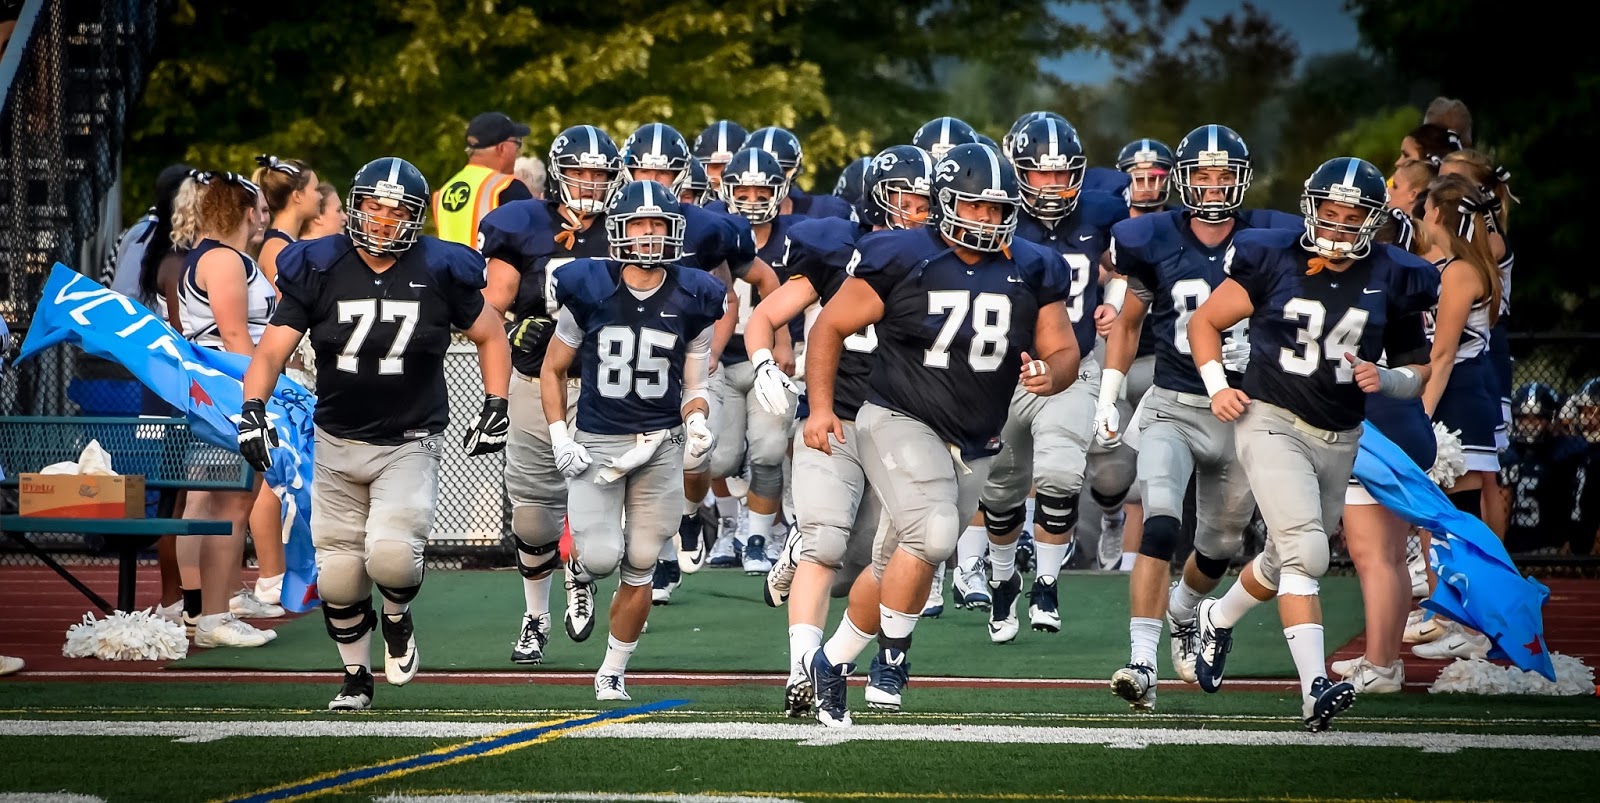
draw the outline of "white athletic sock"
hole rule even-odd
[[[683,516],[689,516],[696,515],[700,507],[700,502],[690,499],[686,497],[683,506]]]
[[[1061,565],[1065,558],[1069,548],[1069,544],[1050,544],[1044,542],[1035,537],[1035,572],[1038,577],[1057,577],[1061,570]]]
[[[254,592],[258,600],[266,603],[275,604],[281,604],[281,591],[284,575],[280,573],[279,575],[258,577],[254,588]]]
[[[1178,583],[1171,591],[1169,599],[1168,615],[1175,621],[1180,622],[1194,618],[1196,608],[1206,595],[1190,587],[1185,580],[1180,579]]]
[[[1136,562],[1137,552],[1123,552],[1118,567],[1118,571],[1131,572]]]
[[[1303,695],[1310,695],[1313,680],[1326,675],[1324,663],[1324,629],[1321,624],[1309,623],[1289,627],[1283,631],[1300,678]]]
[[[1158,644],[1163,626],[1161,620],[1150,618],[1134,617],[1130,619],[1129,629],[1131,649],[1130,656],[1130,664],[1144,664],[1156,670],[1158,664]]]
[[[719,517],[724,519],[733,518],[737,516],[739,512],[739,504],[737,498],[732,496],[717,496],[715,502]]]
[[[824,633],[821,628],[806,624],[796,624],[788,627],[791,663],[791,675],[804,672],[803,656],[812,649],[822,646]]]
[[[371,649],[372,631],[369,631],[354,643],[336,643],[341,661],[345,665],[346,671],[351,671],[355,666],[370,671],[371,665]]]
[[[524,578],[524,589],[526,613],[536,617],[549,613],[549,600],[554,578],[554,571],[542,578],[537,580]]]
[[[991,567],[991,579],[996,582],[1008,580],[1016,574],[1016,554],[1017,542],[1013,541],[1010,545],[999,545],[989,542],[989,559]]]
[[[1025,502],[1025,516],[1021,532],[1032,533],[1035,522],[1035,498],[1030,496]]]
[[[956,552],[958,566],[968,566],[973,558],[982,557],[988,545],[987,530],[982,526],[968,526],[959,537]]]
[[[606,674],[624,674],[629,660],[637,646],[637,642],[622,642],[613,635],[608,634],[608,645],[600,671]]]
[[[765,539],[770,537],[772,527],[776,514],[770,513],[761,514],[751,511],[748,515],[748,530],[747,537],[759,536]]]
[[[398,621],[398,617],[409,610],[409,603],[396,603],[385,597],[383,603],[383,614],[387,617],[395,617],[394,621]]]
[[[885,638],[896,639],[905,639],[910,638],[920,618],[920,612],[915,614],[896,611],[880,604],[880,625],[881,633]]]
[[[658,556],[658,561],[676,561],[678,554],[677,538],[673,537],[669,537],[664,541]]]
[[[1211,622],[1214,627],[1231,628],[1261,602],[1247,592],[1241,578],[1234,583],[1211,610]]]
[[[867,634],[857,627],[846,612],[835,632],[823,647],[823,652],[829,663],[834,665],[852,663],[873,640],[877,634]]]

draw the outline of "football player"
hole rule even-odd
[[[784,215],[794,214],[806,217],[837,217],[850,220],[851,211],[849,204],[842,199],[831,195],[815,195],[802,191],[797,184],[803,160],[803,153],[800,141],[796,135],[786,129],[776,126],[759,129],[751,133],[743,146],[758,148],[774,155],[777,159],[790,183],[786,198],[782,202],[779,212]]]
[[[383,595],[381,623],[388,683],[402,686],[417,675],[419,658],[410,609],[424,578],[424,552],[437,507],[442,433],[450,420],[443,363],[453,328],[463,330],[477,347],[485,393],[481,412],[463,446],[471,456],[503,449],[509,425],[507,397],[511,357],[496,309],[485,303],[483,258],[471,248],[420,235],[429,201],[428,183],[412,164],[394,156],[368,162],[353,178],[348,198],[349,220],[346,234],[292,243],[278,255],[280,302],[244,376],[239,451],[258,472],[267,470],[277,438],[264,406],[287,360],[307,330],[316,355],[317,393],[313,527],[320,596],[328,633],[336,643],[344,666],[343,684],[328,709],[346,711],[369,708],[375,690],[370,667],[370,637],[380,618],[372,608],[372,585]]]
[[[868,705],[897,711],[910,668],[907,653],[936,568],[951,556],[964,523],[973,516],[1019,376],[1029,392],[1048,396],[1065,390],[1077,377],[1078,353],[1066,307],[1070,281],[1064,261],[1052,252],[1013,237],[1021,201],[1014,170],[993,149],[975,143],[953,147],[935,166],[931,228],[876,233],[860,239],[843,284],[818,317],[809,338],[805,380],[811,409],[803,432],[806,446],[828,453],[848,438],[834,407],[836,373],[845,339],[875,324],[878,345],[867,397],[856,417],[855,437],[867,479],[885,507],[886,528],[875,541],[872,572],[882,585],[877,620],[857,621],[849,611],[832,638],[805,658],[815,695],[817,719],[827,726],[849,725],[844,688],[855,658],[878,633],[879,647],[867,693]]]
[[[692,155],[704,165],[713,195],[718,189],[723,169],[734,153],[743,148],[748,137],[748,132],[737,123],[729,120],[719,120],[709,125],[695,137],[692,148]]]
[[[1269,531],[1267,546],[1220,600],[1207,599],[1198,607],[1199,643],[1195,672],[1203,690],[1214,693],[1222,683],[1234,625],[1255,606],[1276,596],[1285,636],[1302,684],[1302,724],[1312,732],[1323,731],[1354,702],[1354,686],[1326,678],[1318,583],[1329,561],[1328,535],[1336,525],[1358,448],[1367,392],[1399,399],[1418,399],[1427,380],[1426,345],[1419,315],[1436,304],[1440,284],[1437,268],[1393,246],[1371,242],[1387,208],[1385,180],[1377,168],[1357,158],[1339,157],[1322,164],[1305,183],[1303,233],[1272,229],[1239,232],[1223,259],[1228,276],[1194,313],[1187,328],[1191,352],[1217,420],[1236,423],[1238,458],[1253,487],[1267,490],[1256,498]],[[1248,318],[1252,353],[1242,388],[1233,387],[1222,364],[1222,333]],[[1375,363],[1384,352],[1397,367],[1385,368]]]
[[[864,565],[846,567],[847,556],[869,551],[879,521],[880,505],[867,486],[853,422],[866,396],[876,338],[876,330],[871,326],[844,339],[833,395],[834,412],[846,435],[830,454],[807,448],[798,432],[794,444],[794,495],[798,530],[767,577],[765,596],[771,606],[789,602],[790,676],[785,691],[785,710],[791,717],[803,716],[811,712],[812,692],[803,658],[821,644],[834,574]],[[787,416],[796,388],[771,354],[775,330],[802,316],[810,306],[833,298],[842,284],[857,241],[869,232],[923,227],[928,215],[932,161],[925,152],[913,145],[891,146],[871,160],[864,178],[863,225],[830,218],[803,221],[790,229],[784,265],[791,277],[775,295],[762,301],[752,314],[744,334],[756,366],[754,395],[769,414]],[[868,607],[856,617],[867,622],[875,618],[877,601],[870,573],[862,575],[868,586],[851,598]],[[803,398],[797,412],[802,423],[810,413]]]
[[[680,203],[686,205],[703,206],[711,202],[715,196],[708,174],[702,161],[697,157],[691,156],[689,163],[689,176],[679,193]]]
[[[979,502],[987,533],[991,575],[987,583],[991,604],[988,632],[992,643],[1009,643],[1018,635],[1016,604],[1022,586],[1014,557],[1031,487],[1034,497],[1035,578],[1029,592],[1029,620],[1034,631],[1060,632],[1057,578],[1072,551],[1101,370],[1093,355],[1096,337],[1095,314],[1101,303],[1097,264],[1109,240],[1112,225],[1128,216],[1121,199],[1101,192],[1082,192],[1086,162],[1081,142],[1073,126],[1049,116],[1025,124],[1012,138],[1008,159],[1017,172],[1022,209],[1017,222],[1016,237],[1044,247],[1062,261],[1071,281],[1066,307],[1081,358],[1077,379],[1065,393],[1046,397],[1030,392],[1024,383],[1016,387],[1001,440],[1003,445],[992,465]],[[960,572],[969,573],[981,557],[962,554]]]
[[[1113,690],[1137,708],[1150,711],[1155,703],[1157,648],[1165,615],[1175,670],[1182,679],[1193,682],[1194,611],[1201,598],[1215,588],[1238,550],[1255,505],[1247,479],[1236,465],[1232,428],[1209,415],[1204,383],[1191,362],[1187,324],[1193,313],[1225,278],[1226,257],[1233,238],[1243,230],[1267,226],[1304,228],[1299,217],[1241,208],[1252,177],[1249,149],[1236,133],[1221,125],[1204,125],[1187,134],[1176,149],[1173,181],[1187,210],[1146,214],[1117,224],[1112,230],[1111,265],[1128,284],[1124,303],[1109,336],[1095,421],[1097,443],[1107,447],[1120,442],[1125,430],[1119,405],[1147,313],[1155,319],[1156,353],[1153,385],[1127,427],[1137,433],[1137,471],[1143,505],[1143,529],[1130,583],[1130,663],[1113,673]],[[1169,588],[1170,564],[1180,543],[1184,501],[1191,475],[1196,476],[1196,547],[1184,566],[1183,577]],[[1243,325],[1230,332],[1224,362],[1237,383],[1249,354]]]
[[[852,209],[858,209],[865,199],[865,174],[874,157],[870,156],[863,156],[849,163],[841,172],[833,190],[833,195],[842,199],[851,205]]]
[[[724,314],[726,289],[716,277],[675,264],[685,247],[686,219],[673,191],[653,181],[635,181],[621,188],[606,212],[609,259],[580,259],[555,271],[555,294],[561,311],[539,380],[558,470],[570,480],[569,505],[573,545],[569,568],[587,586],[618,571],[622,582],[611,604],[608,648],[593,685],[597,701],[629,700],[623,676],[651,608],[651,583],[660,549],[678,533],[685,455],[703,459],[715,440],[708,423],[707,383],[713,324]],[[581,381],[575,433],[565,423],[567,376],[576,364]]]
[[[968,124],[956,117],[942,116],[926,122],[915,131],[910,144],[926,151],[936,160],[940,159],[951,149],[958,145],[978,142],[976,131]]]

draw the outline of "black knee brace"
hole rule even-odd
[[[378,585],[378,589],[385,599],[398,605],[409,604],[419,594],[421,583],[415,585],[401,588],[392,588]]]
[[[1109,495],[1104,495],[1091,488],[1090,493],[1092,498],[1099,507],[1104,511],[1109,513],[1122,506],[1128,495],[1130,489],[1126,488],[1117,493]]]
[[[539,579],[550,574],[556,567],[559,561],[559,541],[537,546],[527,544],[514,536],[513,540],[519,552],[517,567],[521,575],[527,579]]]
[[[1059,496],[1038,492],[1035,496],[1035,523],[1046,532],[1055,535],[1065,535],[1071,533],[1077,524],[1079,499],[1077,495]]]
[[[331,639],[338,643],[350,644],[357,642],[375,628],[377,619],[370,597],[348,607],[339,607],[324,603],[322,607],[327,631]],[[335,619],[343,621],[355,620],[355,624],[344,625],[336,624]]]
[[[1219,580],[1227,571],[1231,561],[1226,558],[1212,558],[1205,555],[1196,549],[1193,554],[1196,567],[1203,575],[1213,580]]]
[[[1000,537],[1008,535],[1019,528],[1026,519],[1026,506],[1019,506],[1012,510],[997,512],[980,502],[980,508],[987,532],[992,536]]]
[[[1145,521],[1138,554],[1169,562],[1174,556],[1181,537],[1181,524],[1176,517],[1162,515],[1149,518]]]

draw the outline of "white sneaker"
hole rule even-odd
[[[1472,659],[1486,657],[1491,646],[1489,639],[1484,635],[1477,633],[1469,633],[1459,624],[1452,622],[1446,628],[1447,632],[1434,641],[1414,646],[1411,651],[1417,657],[1428,660],[1446,660],[1452,658]]]
[[[1357,693],[1370,693],[1374,694],[1397,693],[1403,691],[1404,681],[1404,661],[1398,660],[1386,667],[1378,667],[1362,657],[1357,659],[1347,672],[1340,672],[1344,679],[1353,685]]]
[[[941,616],[944,610],[943,589],[945,571],[943,565],[936,567],[931,582],[930,591],[921,614],[921,618],[937,618]]]
[[[245,588],[237,592],[229,601],[229,610],[231,614],[243,619],[268,619],[279,618],[285,616],[285,610],[279,605],[265,602],[258,598],[252,590]]]
[[[183,605],[181,600],[170,605],[163,605],[157,606],[154,610],[154,614],[159,618],[173,623],[184,625]]]
[[[1156,705],[1157,683],[1156,671],[1148,665],[1142,664],[1129,664],[1114,673],[1111,680],[1111,689],[1116,695],[1129,702],[1132,708],[1143,711],[1154,711]]]
[[[206,628],[204,622],[207,617],[200,617],[201,621],[196,627],[194,638],[194,646],[204,648],[227,647],[260,647],[272,640],[266,633],[239,619],[231,613],[224,616],[221,622],[210,628]]]
[[[612,674],[602,671],[596,674],[594,684],[596,701],[629,701],[632,697],[626,692],[624,676],[620,674]]]
[[[1332,662],[1329,667],[1333,675],[1341,677],[1347,677],[1356,671],[1358,667],[1364,660],[1364,656],[1359,656]]]
[[[957,567],[954,573],[954,601],[959,608],[988,610],[991,600],[988,589],[983,556],[975,556]]]
[[[1403,634],[1403,642],[1410,644],[1420,644],[1432,642],[1444,636],[1448,631],[1448,621],[1421,609],[1410,612]]]
[[[0,676],[15,674],[23,669],[25,665],[23,659],[17,657],[0,655]]]

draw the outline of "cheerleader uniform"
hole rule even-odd
[[[1489,300],[1480,300],[1473,303],[1462,331],[1450,377],[1432,418],[1452,430],[1459,430],[1467,471],[1496,471],[1500,469],[1496,436],[1497,430],[1503,431],[1498,376],[1489,355],[1490,329]],[[1446,259],[1435,263],[1442,272],[1452,260]],[[1434,315],[1428,317],[1430,340],[1433,336]]]

